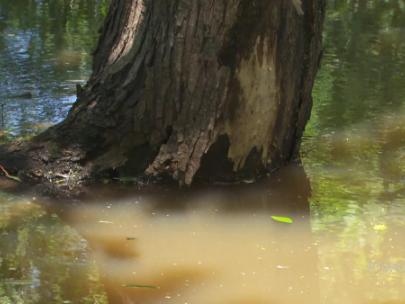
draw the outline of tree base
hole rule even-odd
[[[0,188],[7,191],[18,192],[31,191],[40,196],[64,199],[72,199],[85,198],[88,194],[88,189],[98,184],[106,183],[132,183],[138,190],[151,187],[155,188],[156,184],[167,187],[178,187],[178,182],[171,176],[164,173],[160,175],[137,174],[131,166],[112,169],[112,168],[97,170],[85,151],[79,147],[65,146],[58,144],[57,138],[53,138],[52,132],[47,132],[29,141],[0,146],[0,163],[10,175],[18,177],[21,182],[12,181],[6,182],[6,177],[0,184]],[[235,172],[233,162],[227,156],[229,145],[228,139],[223,136],[212,146],[210,150],[202,159],[193,184],[197,187],[208,184],[213,185],[230,185],[251,183],[265,178],[278,168],[274,167],[269,170],[260,165],[260,155],[256,150],[252,150],[242,170]]]

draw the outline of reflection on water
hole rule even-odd
[[[72,228],[62,223],[56,214],[46,212],[43,207],[28,200],[19,198],[14,198],[2,195],[0,207],[0,304],[67,303],[106,303],[106,296],[100,281],[98,270],[86,241]]]
[[[386,1],[330,0],[326,24],[324,61],[315,87],[313,114],[303,142],[302,155],[306,176],[301,167],[290,166],[262,184],[187,193],[164,193],[159,196],[140,194],[117,200],[98,189],[95,200],[84,204],[48,205],[4,195],[0,198],[0,303],[190,303],[325,303],[372,304],[405,303],[405,90],[405,6],[401,0]],[[32,124],[58,121],[65,113],[73,97],[75,82],[84,80],[89,70],[89,53],[100,17],[105,9],[105,1],[54,1],[0,0],[0,100],[4,105],[4,126],[17,132],[33,132]],[[295,220],[292,225],[272,222],[271,215],[289,216]]]
[[[325,207],[322,202],[309,204],[310,193],[309,182],[301,166],[289,166],[261,184],[178,193],[167,192],[159,195],[141,194],[114,201],[103,192],[93,202],[43,205],[5,198],[1,217],[0,240],[2,263],[0,294],[10,304],[17,293],[23,303],[152,303],[350,303],[402,303],[394,300],[405,299],[405,253],[404,238],[405,226],[403,206],[386,201],[362,204],[352,196],[351,200],[342,198],[343,204],[329,202]],[[288,216],[295,220],[293,224],[278,223],[270,219],[272,215]],[[24,302],[32,293],[39,294],[30,302]]]
[[[66,261],[74,265],[78,263],[73,257],[83,259],[83,272],[91,273],[90,262],[93,258],[98,267],[100,281],[103,285],[110,303],[296,303],[304,301],[308,303],[319,303],[317,251],[317,244],[312,237],[309,216],[309,184],[302,167],[292,166],[281,171],[273,178],[258,185],[249,185],[232,189],[214,189],[182,194],[170,193],[157,197],[146,195],[133,197],[113,202],[109,201],[53,206],[46,212],[37,205],[32,206],[42,212],[43,222],[50,217],[46,214],[58,214],[43,230],[49,232],[48,238],[40,243],[35,239],[30,242],[32,249],[42,248],[45,254],[51,244],[61,257],[55,256],[54,265]],[[42,290],[42,275],[59,276],[58,269],[50,269],[38,262],[38,252],[33,251],[33,258],[27,257],[37,272],[37,289]],[[17,202],[8,212],[34,229],[39,226],[37,217],[27,217],[31,210],[21,211]],[[18,274],[14,277],[17,282],[28,281],[29,285],[16,287],[21,292],[32,287],[31,268],[25,268],[17,261]],[[292,217],[295,223],[291,225],[272,221],[270,216],[274,214]],[[81,297],[73,298],[62,293],[60,300],[86,303]],[[5,216],[5,229],[12,230],[14,226],[13,216]],[[70,279],[82,279],[76,271],[72,271]],[[18,256],[18,249],[6,251],[11,256]],[[63,290],[65,281],[52,282]],[[36,234],[36,230],[27,230],[26,237]],[[93,250],[90,258],[87,253],[89,246]],[[69,249],[76,243],[79,248]]]
[[[405,223],[405,10],[403,1],[330,1],[326,27],[324,60],[315,88],[315,101],[313,114],[305,137],[302,151],[306,172],[310,177],[313,194],[311,200],[311,223],[314,236],[320,244],[318,252],[319,268],[328,270],[320,272],[321,290],[321,302],[326,303],[405,303],[405,294],[402,287],[405,283],[405,245],[404,241]]]
[[[88,76],[90,67],[90,57],[89,53],[93,47],[106,5],[106,0],[81,1],[77,0],[40,0],[36,1],[22,0],[0,0],[0,127],[15,135],[25,135],[37,131],[39,123],[54,123],[59,121],[66,115],[69,108],[76,98],[76,84],[83,84]]]

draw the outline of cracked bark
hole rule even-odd
[[[309,116],[312,102],[311,92],[321,53],[321,36],[324,13],[324,0],[303,0],[300,8],[297,1],[269,0],[113,0],[94,54],[93,72],[86,86],[78,91],[78,98],[65,121],[41,134],[29,143],[3,148],[2,155],[13,152],[13,157],[3,157],[4,161],[24,178],[38,183],[49,182],[54,185],[57,176],[71,175],[75,183],[104,176],[141,175],[172,178],[182,184],[190,184],[196,179],[234,180],[259,176],[290,161],[297,156],[300,139]]]

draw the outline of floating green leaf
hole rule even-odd
[[[278,216],[273,216],[271,217],[274,221],[284,223],[291,224],[293,223],[293,219],[288,217]]]
[[[130,288],[143,288],[152,289],[156,289],[159,287],[151,285],[147,285],[131,284],[125,284],[127,285],[122,285],[123,287]]]

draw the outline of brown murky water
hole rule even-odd
[[[0,304],[130,304],[193,303],[340,304],[405,304],[405,7],[402,1],[356,1],[330,0],[325,31],[325,55],[314,92],[314,108],[302,147],[303,167],[291,165],[262,183],[178,192],[161,191],[154,195],[134,191],[126,195],[131,184],[96,188],[93,201],[79,203],[39,202],[33,197],[12,196],[0,191]],[[75,83],[82,83],[89,73],[89,52],[96,36],[96,29],[106,9],[106,1],[0,0],[0,117],[2,138],[29,135],[42,125],[62,119],[73,99]],[[290,217],[292,224],[273,221],[272,216]],[[32,93],[31,98],[16,96],[28,91]]]
[[[232,190],[214,190],[188,194],[183,197],[167,195],[161,198],[140,197],[104,205],[92,204],[65,209],[63,218],[89,242],[100,270],[110,303],[294,303],[305,299],[310,303],[319,302],[317,245],[311,234],[308,199],[308,182],[300,168],[290,168],[280,173],[279,180],[266,181],[262,185],[239,187]],[[292,217],[295,221],[292,225],[275,222],[270,217],[275,214]],[[130,285],[146,285],[152,288],[135,287]]]
[[[345,214],[335,208],[333,217],[316,214],[334,206],[314,207],[316,212],[310,211],[311,194],[308,180],[302,167],[292,165],[280,171],[273,177],[256,185],[243,185],[182,193],[166,192],[159,195],[137,195],[112,201],[101,191],[94,201],[84,203],[56,204],[45,205],[29,199],[7,198],[1,206],[0,237],[1,261],[0,303],[227,303],[400,303],[405,297],[405,237],[404,206],[399,202],[385,202],[362,205],[355,201],[349,202]],[[272,219],[273,214],[293,219],[293,224],[277,222]]]

